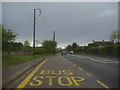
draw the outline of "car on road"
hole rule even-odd
[[[70,51],[69,54],[74,54],[74,51]]]
[[[61,55],[67,55],[67,51],[61,51]]]

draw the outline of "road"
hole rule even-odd
[[[13,88],[102,88],[106,90],[111,88],[110,84],[107,82],[105,81],[110,80],[114,80],[110,82],[115,85],[112,86],[116,86],[117,83],[116,82],[115,77],[117,80],[117,76],[115,75],[113,75],[117,73],[115,66],[117,64],[116,61],[114,65],[113,62],[111,65],[109,62],[108,66],[106,63],[104,63],[92,61],[94,59],[88,60],[85,58],[81,58],[75,55],[68,55],[64,56],[58,55],[46,59],[32,70],[31,72],[26,75],[26,77],[22,78],[16,82],[13,86]],[[111,75],[107,74],[108,75],[107,78],[109,78],[109,79],[105,79],[106,76],[104,76],[105,71],[104,70],[106,70],[106,73],[112,73]],[[104,68],[107,68],[103,70],[104,71],[100,70]],[[94,72],[97,71],[97,74]],[[105,64],[107,65],[104,65]],[[88,68],[85,68],[86,67]],[[92,70],[93,69],[95,70]],[[111,69],[113,70],[110,70]],[[102,74],[101,73],[102,71]]]
[[[73,63],[82,68],[88,72],[94,74],[97,78],[105,83],[110,87],[114,88],[118,87],[118,61],[116,60],[111,59],[107,59],[96,57],[89,56],[79,55],[65,55],[67,56],[63,56],[72,62]]]

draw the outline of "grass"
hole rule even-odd
[[[35,57],[31,55],[17,56],[3,56],[2,59],[2,63],[3,67],[8,66],[20,64],[31,60],[37,58],[39,58],[45,56],[53,56],[53,54],[45,54],[43,55],[36,55]]]

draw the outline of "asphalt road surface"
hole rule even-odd
[[[67,56],[63,56],[73,63],[77,65],[77,66],[82,68],[88,72],[95,75],[97,78],[98,79],[100,80],[108,86],[112,88],[118,88],[118,61],[113,59],[108,59],[96,57],[89,56],[79,55],[65,55]]]
[[[91,72],[87,72],[89,71],[89,69],[87,70],[83,67],[86,67],[97,69],[96,67],[103,67],[100,69],[104,68],[106,66],[107,71],[106,72],[108,71],[108,73],[110,72],[109,67],[110,67],[109,65],[107,66],[105,64],[105,66],[101,64],[93,63],[93,61],[85,61],[83,57],[82,59],[72,55],[72,56],[69,55],[65,56],[57,55],[59,56],[55,56],[48,58],[41,63],[32,70],[26,77],[22,78],[16,82],[13,86],[15,88],[102,88],[106,90],[106,89],[110,89],[109,83],[102,81],[104,79],[99,78],[99,74],[97,77],[97,74]],[[109,76],[112,77],[114,80],[116,77],[116,75],[108,75],[109,78]],[[114,73],[113,74],[117,71],[114,71],[110,73]],[[91,65],[92,63],[92,66],[91,67],[88,65]],[[105,71],[101,72],[104,73]],[[99,66],[97,65],[101,65]],[[101,71],[103,70],[99,70]],[[97,72],[99,72],[98,70]],[[69,59],[66,59],[67,58]],[[103,76],[104,78],[104,75]]]

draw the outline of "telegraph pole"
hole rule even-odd
[[[55,31],[52,33],[54,33],[53,36],[53,40],[55,43]]]
[[[33,56],[35,56],[35,20],[36,18],[35,17],[36,9],[34,9],[34,20],[33,33]]]
[[[41,11],[41,9],[34,9],[34,19],[33,32],[33,56],[35,56],[35,27],[36,19],[39,15],[40,17]],[[36,17],[36,10],[39,10],[40,14]]]

